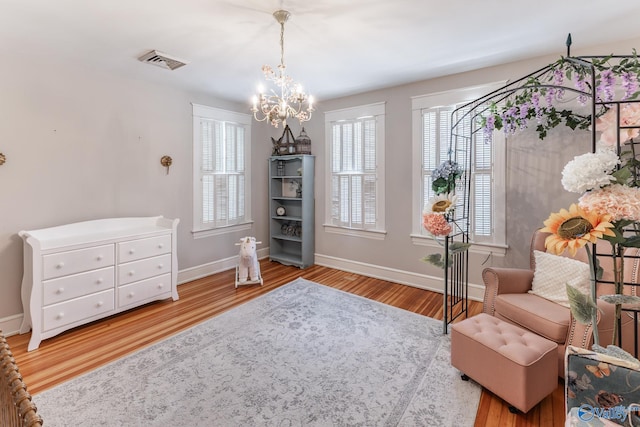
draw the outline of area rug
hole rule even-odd
[[[473,426],[481,389],[476,383],[462,381],[457,370],[450,365],[450,341],[448,335],[442,335],[442,322],[298,278],[292,282],[183,332],[84,375],[35,395],[34,400],[47,426],[278,426]]]

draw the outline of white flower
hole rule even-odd
[[[586,153],[576,157],[566,164],[562,172],[562,184],[565,189],[570,192],[581,193],[608,185],[616,179],[611,174],[619,163],[620,165],[620,160],[614,150],[603,149],[592,153]]]
[[[455,205],[459,196],[451,193],[444,193],[434,197],[429,200],[429,206],[425,209],[424,213],[433,213],[446,214],[455,209]]]

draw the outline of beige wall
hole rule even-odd
[[[178,248],[180,270],[188,269],[234,256],[237,234],[195,240],[191,237],[192,215],[192,133],[191,102],[244,112],[248,106],[122,77],[88,67],[48,60],[46,65],[10,52],[3,52],[3,77],[0,81],[0,149],[7,157],[7,163],[0,167],[0,320],[21,315],[20,286],[22,274],[22,242],[16,233],[20,231],[103,217],[161,215],[180,218]],[[430,250],[411,244],[411,96],[420,95],[506,79],[515,79],[556,59],[549,57],[466,73],[333,100],[321,100],[313,120],[305,125],[316,157],[316,254],[418,275],[439,276],[442,272],[418,261]],[[324,111],[386,101],[386,240],[378,241],[324,233]],[[574,155],[588,150],[588,134],[556,129],[551,137],[541,143],[531,131],[510,139],[508,146],[508,221],[507,236],[510,249],[506,258],[473,256],[471,282],[480,284],[480,270],[487,265],[526,265],[528,237],[552,211],[568,205],[575,197],[560,188],[560,170]],[[267,189],[267,159],[271,149],[270,136],[279,137],[282,131],[257,122],[252,128],[253,191],[252,208],[254,223],[252,234],[268,246]],[[635,44],[629,44],[592,50],[585,53],[628,53]],[[172,155],[174,162],[167,176],[159,161],[164,154]],[[299,133],[299,124],[291,123],[294,135]]]
[[[22,313],[20,294],[22,271],[22,242],[17,233],[21,231],[104,217],[161,215],[181,220],[178,229],[178,261],[181,270],[237,255],[234,243],[241,237],[238,233],[195,240],[191,237],[192,221],[192,102],[248,113],[247,106],[118,76],[84,66],[47,61],[46,65],[6,53],[0,86],[0,150],[8,159],[0,169],[0,320]],[[266,160],[271,148],[265,142],[266,126],[255,124],[252,135],[255,142],[253,179],[255,202],[255,235],[265,242]],[[159,161],[165,153],[174,159],[168,176]]]

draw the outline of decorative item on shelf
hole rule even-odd
[[[163,155],[160,161],[161,165],[165,167],[166,169],[166,174],[168,175],[169,172],[169,168],[172,164],[172,159],[170,156],[166,155]]]
[[[285,179],[282,183],[282,197],[286,197],[291,198],[301,197],[301,183],[299,179]]]
[[[300,134],[295,141],[296,146],[295,149],[296,154],[311,154],[311,140],[307,134],[303,126]]]
[[[6,156],[2,153],[0,153],[0,166],[4,164],[6,161]]]
[[[313,98],[305,93],[301,84],[297,83],[289,76],[285,74],[286,66],[284,62],[284,25],[290,16],[290,12],[283,10],[277,10],[272,14],[281,27],[280,36],[280,62],[277,73],[270,65],[263,65],[262,70],[267,81],[275,84],[276,88],[271,88],[266,95],[262,87],[258,87],[259,95],[253,97],[252,109],[255,120],[260,121],[268,120],[275,128],[281,123],[285,126],[287,118],[296,118],[301,123],[309,120],[314,110],[313,105]]]
[[[288,125],[286,125],[282,135],[277,141],[272,137],[271,139],[273,148],[272,155],[284,155],[295,154],[295,139],[291,130]]]
[[[302,237],[302,228],[300,224],[294,221],[290,221],[282,223],[281,228],[281,235],[289,237]]]
[[[279,160],[277,163],[277,176],[284,176],[285,172],[285,166],[284,161]]]
[[[282,206],[278,206],[276,209],[276,215],[279,216],[285,216],[286,214],[286,209]]]

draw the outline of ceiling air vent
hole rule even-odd
[[[183,66],[187,64],[187,62],[181,60],[158,51],[153,50],[138,58],[140,61],[161,67],[170,70],[174,70]]]

